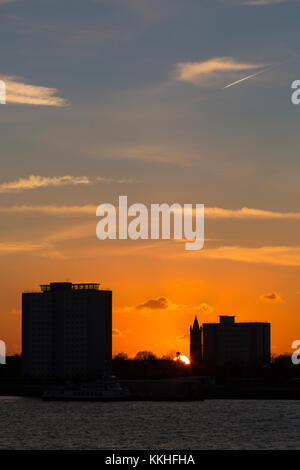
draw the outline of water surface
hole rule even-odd
[[[93,402],[44,402],[38,399],[14,397],[0,397],[0,449],[109,449],[116,450],[127,449],[131,450],[148,449],[184,450],[203,449],[300,449],[300,401],[276,400],[209,400],[202,402],[118,402],[111,403]]]

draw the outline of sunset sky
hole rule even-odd
[[[21,293],[25,290],[39,290],[39,284],[58,281],[95,282],[113,290],[113,353],[125,352],[132,356],[139,350],[151,350],[159,356],[174,351],[189,352],[189,327],[196,313],[200,322],[217,321],[220,314],[235,315],[237,321],[269,321],[272,325],[272,349],[273,353],[291,352],[291,343],[300,337],[300,219],[299,148],[300,106],[291,104],[291,83],[300,78],[299,29],[300,2],[280,0],[19,0],[0,0],[0,79],[6,83],[6,105],[0,104],[1,146],[0,203],[0,339],[6,341],[8,355],[21,351]],[[205,244],[203,250],[188,252],[179,241],[101,241],[96,238],[96,207],[102,203],[118,204],[118,195],[128,195],[128,203],[205,203]]]

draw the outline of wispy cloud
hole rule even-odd
[[[213,219],[251,219],[283,219],[300,220],[300,212],[280,212],[264,210],[250,208],[244,207],[240,209],[226,209],[215,207],[205,207],[205,217]]]
[[[66,256],[61,252],[52,244],[44,240],[39,241],[41,242],[23,241],[0,241],[0,256],[4,255],[25,254],[29,253],[36,256],[52,258],[61,259],[66,259]]]
[[[171,300],[164,296],[152,298],[146,300],[142,303],[136,306],[126,306],[119,310],[120,312],[125,313],[136,311],[145,311],[146,313],[165,312],[171,312],[174,314],[176,314],[184,312],[192,315],[193,317],[195,314],[201,314],[202,318],[208,314],[213,313],[214,309],[212,306],[204,302],[197,305],[180,304],[174,303]]]
[[[0,254],[11,254],[29,252],[39,251],[48,248],[48,245],[43,243],[21,242],[0,242]]]
[[[194,252],[194,256],[200,256],[204,258],[219,260],[224,260],[248,263],[267,264],[285,266],[300,266],[300,247],[286,246],[269,246],[255,247],[229,246],[222,246],[216,248],[208,249],[197,252]]]
[[[68,105],[68,101],[55,95],[59,92],[56,88],[51,88],[29,84],[24,82],[24,80],[20,77],[12,75],[0,75],[0,79],[5,82],[6,88],[6,102],[11,103],[26,104],[30,105],[47,106],[62,107]]]
[[[20,214],[25,213],[39,214],[54,215],[82,215],[91,214],[95,215],[97,206],[96,204],[94,205],[70,206],[44,205],[17,205],[5,207],[0,207],[0,213],[16,213]]]
[[[20,178],[14,181],[2,183],[0,183],[0,193],[15,192],[40,188],[51,187],[55,187],[69,185],[85,185],[97,183],[107,183],[130,184],[134,181],[127,179],[117,179],[101,177],[96,177],[92,178],[85,176],[74,176],[68,175],[55,177],[51,177],[36,175],[32,175],[27,178]],[[41,212],[43,211],[52,213],[72,210],[72,207],[46,206],[44,208],[41,206],[23,206],[24,211]],[[82,212],[86,212],[87,206],[73,206],[73,211]],[[20,207],[15,207],[14,210],[19,211]]]
[[[137,144],[133,145],[129,144],[122,144],[110,143],[108,146],[100,143],[95,146],[96,147],[88,149],[90,156],[97,156],[100,154],[105,154],[107,158],[112,159],[140,160],[148,162],[165,162],[174,165],[178,165],[182,166],[182,150],[173,145],[155,145],[151,144],[141,145]],[[127,120],[128,118],[128,111],[127,113]]]
[[[112,329],[112,335],[115,336],[122,336],[122,334],[121,330],[117,329]]]
[[[214,311],[214,308],[210,305],[206,303],[202,303],[199,305],[194,307],[195,312],[198,313],[210,313]]]
[[[195,85],[202,85],[206,84],[207,80],[210,80],[225,72],[236,72],[246,70],[257,69],[262,67],[262,65],[253,63],[244,62],[240,62],[230,57],[216,57],[214,58],[200,62],[183,62],[175,65],[173,73],[173,79],[177,81],[191,83]]]
[[[116,328],[112,330],[112,335],[115,336],[125,336],[131,333],[131,330],[127,330],[123,331],[119,329]]]
[[[178,243],[174,243],[174,240],[165,240],[161,241],[157,241],[147,244],[140,244],[136,243],[128,244],[126,247],[115,244],[107,248],[102,248],[101,257],[109,257],[113,256],[126,257],[129,259],[136,257],[144,259],[171,260],[182,261],[194,259],[197,263],[201,260],[213,260],[217,261],[221,260],[233,262],[256,264],[261,264],[286,267],[300,267],[300,246],[266,246],[254,247],[235,245],[223,245],[213,248],[205,248],[199,251],[187,252],[181,249],[179,250]],[[89,256],[99,255],[99,248],[87,248],[85,255],[88,251]],[[172,304],[168,306],[168,310],[175,310],[179,307]]]
[[[47,177],[36,175],[32,175],[27,178],[21,178],[15,181],[0,184],[0,193],[17,192],[26,190],[30,190],[38,188],[53,187],[68,185],[72,185],[89,184],[91,183],[90,179],[85,176],[80,176],[78,177],[69,175],[56,177]]]
[[[166,309],[169,307],[169,300],[165,297],[161,297],[154,299],[150,299],[143,303],[137,306],[136,309],[140,310],[143,309],[159,310]]]
[[[65,229],[59,230],[47,236],[47,240],[53,242],[59,242],[69,240],[74,240],[85,239],[95,237],[95,226],[94,222],[90,222],[83,224],[83,223],[75,225],[69,226]]]
[[[249,208],[245,207],[240,209],[225,209],[217,207],[205,207],[205,218],[210,219],[254,219],[273,220],[275,219],[300,220],[300,212],[280,212],[257,209]],[[78,215],[95,214],[98,203],[97,204],[77,205],[70,206],[48,205],[16,205],[4,207],[5,206],[0,207],[0,213],[32,213],[52,215]]]
[[[132,184],[134,181],[132,179],[122,178],[117,179],[113,178],[100,177],[96,177],[95,180],[97,182],[111,183],[126,184]]]
[[[245,207],[240,209],[226,209],[215,207],[205,207],[205,218],[208,219],[265,219],[279,219],[300,220],[300,212],[282,212],[270,211],[258,209],[254,209]],[[195,208],[186,208],[184,212],[195,214]],[[173,212],[181,213],[183,209],[177,209]]]
[[[260,296],[260,300],[263,302],[270,303],[283,303],[284,301],[281,297],[279,293],[275,292],[270,292]]]

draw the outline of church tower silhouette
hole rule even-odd
[[[197,316],[195,316],[195,320],[194,321],[193,326],[190,327],[190,360],[191,364],[195,365],[199,365],[202,361],[203,357],[202,350],[202,327],[199,327]]]

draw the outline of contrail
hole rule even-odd
[[[233,82],[223,87],[223,89],[225,89],[233,86],[246,80],[250,79],[267,71],[271,69],[269,68],[262,70],[253,74],[247,76],[243,78]]]
[[[222,88],[225,89],[233,86],[247,80],[271,70],[293,60],[295,60],[300,57],[299,56],[298,54],[296,57],[291,58],[279,63],[269,67],[263,69],[255,73],[242,78],[227,85]]]

